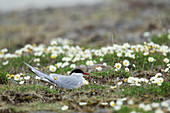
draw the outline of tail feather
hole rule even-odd
[[[44,78],[48,80],[50,82],[48,83],[55,84],[54,78],[53,80],[48,74],[47,74],[43,72],[36,69],[30,65],[24,62],[30,69],[35,75],[39,76],[39,77],[44,79]]]

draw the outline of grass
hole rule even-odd
[[[170,45],[170,42],[168,38],[168,34],[162,34],[164,35],[152,37],[151,40],[152,42],[162,45],[162,44],[166,45],[170,46],[169,43]]]
[[[158,86],[155,84],[148,85],[144,85],[140,87],[136,86],[131,87],[125,86],[127,87],[123,87],[124,91],[121,91],[121,95],[122,94],[125,96],[133,96],[140,97],[142,95],[146,95],[151,96],[149,95],[158,96],[166,96],[166,93],[167,95],[170,91],[170,84],[169,82],[165,82],[167,83],[164,83],[160,86]]]
[[[84,76],[89,81],[89,85],[82,86],[82,87],[71,90],[64,89],[55,87],[51,89],[49,83],[48,85],[40,81],[34,79],[34,76],[23,63],[26,62],[33,66],[37,66],[32,60],[36,58],[33,54],[22,56],[18,58],[9,59],[9,64],[5,66],[0,64],[0,82],[2,84],[0,87],[0,94],[2,97],[2,103],[0,101],[0,106],[4,102],[8,103],[4,106],[2,105],[4,109],[10,109],[14,112],[33,111],[37,111],[41,110],[46,111],[61,111],[61,107],[64,105],[69,105],[69,112],[82,111],[88,112],[90,111],[94,111],[99,108],[103,109],[98,103],[105,102],[116,101],[116,99],[125,97],[129,99],[134,97],[136,105],[144,101],[151,102],[161,102],[166,99],[167,99],[170,91],[170,78],[168,73],[161,72],[160,68],[161,69],[165,69],[166,65],[163,61],[165,57],[169,58],[170,54],[168,52],[166,57],[156,51],[148,56],[143,56],[143,52],[135,52],[136,59],[126,58],[124,52],[121,58],[116,57],[116,51],[112,54],[107,54],[102,57],[105,60],[101,61],[100,60],[101,57],[93,56],[93,60],[95,60],[99,65],[105,62],[112,68],[105,71],[94,71],[90,73],[90,76]],[[160,71],[163,75],[164,81],[161,86],[154,84],[147,85],[143,83],[141,87],[135,86],[131,86],[126,82],[122,85],[115,89],[111,89],[110,86],[113,86],[122,80],[116,81],[117,77],[121,79],[127,78],[130,76],[139,77],[143,77],[148,79],[153,76]],[[62,58],[66,56],[65,54],[58,55],[56,59],[50,59],[50,54],[45,54],[45,56],[39,57],[41,66],[38,66],[39,69],[46,73],[50,73],[46,67],[52,64],[56,63],[61,62]],[[32,77],[32,78],[23,85],[19,85],[17,81],[11,80],[7,80],[6,74],[16,74],[21,72]],[[121,63],[125,59],[129,60],[130,64],[129,68],[130,70],[129,72],[125,72],[123,64],[121,70],[116,71],[114,66],[117,62]],[[134,110],[138,112],[148,113],[143,111],[134,105],[131,107],[125,104],[120,111],[114,111],[120,113],[128,113]],[[68,66],[64,68],[60,68],[54,73],[64,74],[73,69]],[[148,61],[148,57],[154,57],[156,60],[156,62],[150,63]],[[83,101],[88,102],[87,106],[79,106],[79,102]],[[75,63],[77,65],[85,65],[87,60],[84,61],[80,61]],[[161,41],[157,41],[161,44],[168,44],[166,40]],[[103,107],[113,112],[113,107]],[[162,38],[167,38],[167,34],[160,37]],[[154,36],[151,41],[157,42]],[[0,63],[1,64],[6,60],[1,60]],[[10,99],[11,95],[13,95],[13,99]],[[133,68],[132,64],[137,65]],[[70,64],[74,64],[71,61]]]

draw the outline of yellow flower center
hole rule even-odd
[[[113,103],[112,106],[115,106],[117,104]]]
[[[56,77],[53,78],[56,80],[58,80],[58,78]]]
[[[51,58],[52,59],[56,58],[56,55],[52,55]]]
[[[127,79],[124,79],[124,82],[127,82]]]
[[[16,79],[19,79],[19,76],[16,76]]]
[[[117,65],[117,69],[118,68],[121,66]]]
[[[7,74],[6,77],[10,77],[10,74]]]
[[[48,69],[49,69],[49,66],[45,67]]]
[[[12,78],[15,76],[13,75],[9,76]]]
[[[33,47],[37,47],[37,45],[35,44],[33,44]]]
[[[155,51],[151,51],[151,53],[155,53]]]

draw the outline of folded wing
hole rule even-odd
[[[43,73],[43,72],[36,69],[28,64],[24,62],[30,69],[33,73],[40,77],[42,80],[50,83],[53,84],[55,83],[55,80],[48,75],[49,74]]]
[[[56,81],[59,85],[59,86],[64,88],[67,89],[73,89],[79,87],[83,85],[83,82],[80,80],[74,77],[70,76],[63,76],[61,77],[57,80]]]

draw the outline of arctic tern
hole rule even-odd
[[[41,80],[45,81],[52,84],[56,84],[56,86],[61,87],[67,89],[72,89],[80,87],[85,84],[83,83],[86,81],[84,77],[82,76],[85,75],[89,75],[89,73],[85,73],[80,69],[75,69],[71,71],[70,76],[66,76],[58,74],[51,74],[49,75],[43,72],[36,69],[28,64],[24,62],[30,69],[34,74],[41,78]]]

